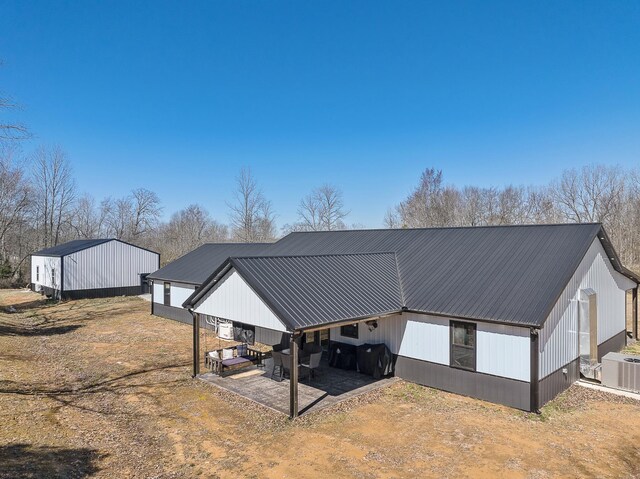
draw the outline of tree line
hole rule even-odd
[[[329,185],[324,185],[317,188],[300,202],[297,222],[278,229],[271,202],[265,196],[250,169],[242,168],[237,177],[234,197],[227,205],[229,215],[227,223],[214,219],[202,205],[192,204],[172,214],[167,220],[163,220],[163,208],[159,196],[153,191],[140,187],[121,197],[108,197],[99,200],[89,194],[81,194],[68,156],[60,146],[40,147],[30,154],[24,156],[13,138],[0,138],[0,281],[2,285],[23,284],[29,281],[29,257],[32,252],[57,245],[74,239],[115,238],[157,251],[161,254],[163,265],[208,242],[270,242],[291,231],[347,228],[343,221],[348,213],[344,209],[341,190]]]
[[[404,200],[387,212],[384,221],[388,228],[400,228],[564,223],[578,223],[599,222],[603,223],[623,263],[628,267],[640,270],[640,169],[627,170],[618,166],[587,165],[580,168],[566,169],[558,178],[541,187],[510,185],[502,188],[469,186],[459,187],[444,184],[442,171],[428,167],[422,174],[417,185]]]

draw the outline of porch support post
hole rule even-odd
[[[539,337],[539,331],[532,327],[530,330],[530,403],[530,412],[539,413]]]
[[[200,374],[200,345],[199,322],[199,316],[197,312],[191,311],[193,322],[193,378]]]
[[[632,337],[637,340],[638,338],[638,286],[632,289]]]
[[[290,378],[290,418],[293,419],[298,416],[298,355],[299,343],[300,334],[295,332],[291,334],[290,347],[290,357],[291,361]]]

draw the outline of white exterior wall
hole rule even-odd
[[[284,332],[287,330],[284,325],[264,302],[233,268],[225,277],[208,292],[195,309],[196,312],[224,319]]]
[[[140,286],[140,274],[151,273],[159,269],[159,255],[155,253],[118,241],[111,241],[73,253],[64,257],[64,291],[106,288]]]
[[[596,238],[548,317],[540,333],[539,346],[539,375],[540,379],[563,367],[578,357],[578,335],[579,301],[581,290],[589,288],[595,290],[597,297],[598,345],[618,334],[626,328],[625,302],[625,290],[635,287],[635,283],[614,270],[600,241]]]
[[[60,279],[61,270],[59,257],[37,256],[32,256],[31,261],[31,282],[37,285],[36,290],[38,290],[43,286],[58,290],[61,284]],[[39,279],[37,279],[37,267],[39,267]],[[55,272],[55,278],[52,278],[52,272]]]
[[[195,289],[193,285],[182,283],[166,281],[170,283],[170,306],[175,307],[182,308],[182,305],[187,298],[192,295]],[[164,304],[164,285],[165,281],[161,280],[154,280],[153,291],[153,303]]]
[[[171,283],[170,305],[174,307],[182,308],[182,304],[192,295],[195,287],[180,283]]]
[[[153,283],[153,302],[160,304],[164,304],[164,282],[163,282],[159,280],[154,280]]]
[[[385,343],[392,353],[411,358],[446,365],[450,365],[450,320],[454,319],[413,313],[405,313],[378,320],[378,327],[371,332],[365,323],[359,323],[359,338],[355,339],[341,336],[339,327],[330,329],[330,339],[337,341],[357,345],[367,343]],[[530,378],[530,342],[529,329],[488,323],[476,322],[477,327],[476,346],[476,372],[483,373],[529,382]]]

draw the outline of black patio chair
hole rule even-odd
[[[273,364],[273,368],[271,374],[271,379],[273,379],[277,368],[279,369],[279,372],[280,380],[282,380],[283,372],[283,362],[282,358],[283,356],[281,352],[273,350],[272,354]]]

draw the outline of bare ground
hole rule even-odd
[[[275,478],[355,477],[360,478],[440,477],[488,477],[531,478],[572,477],[640,477],[640,405],[632,400],[575,386],[544,408],[538,416],[404,382],[293,422],[280,415],[190,377],[190,328],[186,325],[148,315],[149,303],[134,297],[47,304],[30,292],[2,290],[0,294],[0,478],[158,477]],[[5,312],[10,305],[18,312]]]

